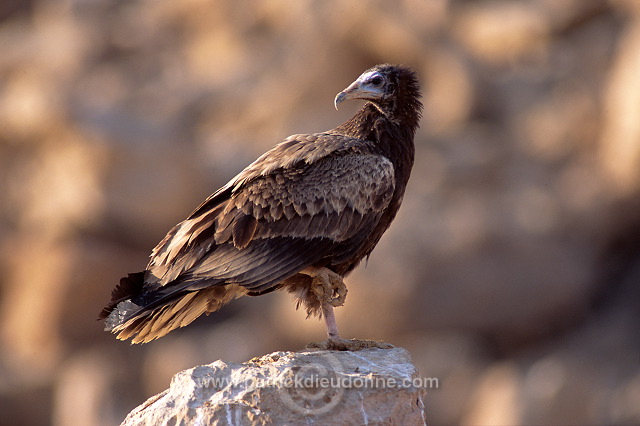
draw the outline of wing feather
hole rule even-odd
[[[258,159],[203,203],[184,221],[177,225],[153,251],[146,278],[147,285],[168,286],[193,282],[193,289],[202,287],[196,281],[240,284],[251,290],[262,291],[326,256],[333,247],[374,226],[391,199],[395,186],[393,164],[385,157],[376,153],[369,142],[339,135],[316,134],[292,136]]]

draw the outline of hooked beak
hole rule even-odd
[[[334,100],[334,105],[336,110],[338,110],[338,105],[347,99],[347,93],[346,95],[345,91],[341,91],[341,92],[337,94]]]
[[[372,90],[362,86],[360,80],[356,80],[344,90],[337,94],[334,100],[334,105],[337,111],[339,104],[347,100],[358,99],[379,99],[381,94],[377,91]]]
[[[355,99],[360,94],[361,90],[360,85],[360,81],[356,80],[344,90],[337,94],[334,100],[334,105],[337,111],[338,109],[338,105],[343,102],[347,100]]]

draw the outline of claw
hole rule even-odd
[[[343,305],[345,301],[347,293],[347,289],[343,281],[341,276],[326,268],[322,268],[313,278],[311,287],[312,291],[316,294],[321,303],[328,303],[335,308]]]

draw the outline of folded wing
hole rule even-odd
[[[209,280],[239,284],[251,290],[259,289],[263,290],[319,260],[330,252],[335,245],[346,241],[374,226],[389,203],[394,189],[394,172],[392,163],[382,155],[375,154],[366,142],[337,135],[294,135],[260,158],[204,203],[186,220],[176,226],[154,250],[147,271],[147,284],[163,287],[181,278],[197,278],[201,287]]]

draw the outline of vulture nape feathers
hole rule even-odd
[[[350,120],[332,130],[320,133],[292,135],[261,156],[201,204],[187,219],[176,225],[154,249],[146,270],[123,277],[112,293],[112,300],[101,312],[100,319],[105,319],[105,329],[114,333],[122,340],[131,338],[133,343],[144,343],[163,336],[174,329],[186,326],[204,313],[214,312],[233,299],[244,295],[257,296],[279,289],[285,289],[293,294],[310,315],[324,316],[329,336],[325,348],[352,349],[354,341],[339,338],[333,308],[343,305],[347,291],[342,279],[370,254],[394,218],[401,203],[414,161],[414,137],[421,115],[420,89],[416,73],[408,67],[384,64],[367,70],[335,97],[335,107],[346,100],[361,99],[367,102]]]

